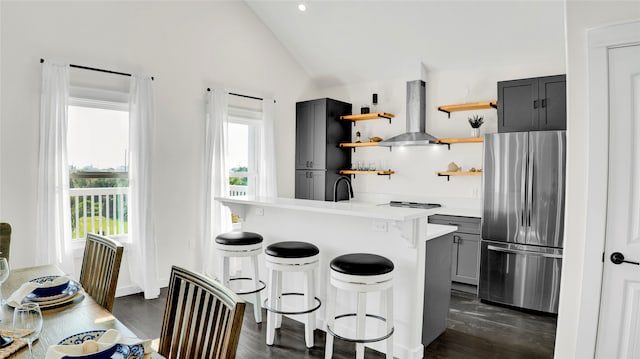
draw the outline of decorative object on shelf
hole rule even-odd
[[[471,135],[473,137],[480,137],[480,127],[484,122],[483,116],[476,115],[472,115],[474,116],[468,118],[469,124],[470,124],[472,128]]]
[[[368,114],[370,113],[370,109],[368,105],[365,104],[364,106],[363,104],[360,110],[361,114]]]
[[[458,172],[462,171],[462,168],[458,166],[455,162],[452,162],[448,165],[447,172]]]
[[[378,96],[378,94],[374,93],[372,96],[372,110],[373,112],[377,112]]]
[[[356,133],[355,143],[360,143],[361,141],[361,134],[358,130]]]
[[[477,169],[474,167],[473,167],[468,171],[471,172],[482,172],[482,169]]]
[[[370,138],[370,142],[381,142],[383,139],[379,137],[375,136]]]

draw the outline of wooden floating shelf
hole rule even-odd
[[[349,147],[347,148],[367,147],[372,147],[379,146],[379,142],[361,142],[359,143],[340,143],[339,146],[340,147],[344,148]]]
[[[467,138],[443,138],[437,139],[437,143],[449,144],[468,143],[482,143],[484,138],[480,137],[469,137]]]
[[[373,174],[382,176],[384,175],[391,177],[392,174],[395,174],[395,171],[389,170],[339,170],[339,174],[343,175],[347,175],[368,174]]]
[[[447,113],[450,119],[450,113],[452,112],[465,111],[486,109],[497,108],[497,101],[487,101],[483,102],[479,102],[460,104],[456,104],[439,106],[437,110]]]
[[[481,176],[483,172],[479,171],[474,172],[466,171],[467,172],[460,171],[452,172],[446,171],[442,171],[440,172],[436,172],[437,175],[447,177],[448,182],[450,180],[449,176]]]
[[[354,121],[369,120],[373,120],[383,118],[388,119],[391,123],[391,119],[395,116],[393,114],[384,112],[374,112],[376,113],[362,114],[357,114],[341,116],[340,119],[343,120]]]

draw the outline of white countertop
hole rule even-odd
[[[407,220],[435,214],[480,218],[483,211],[479,208],[467,208],[460,206],[460,202],[449,205],[445,202],[442,207],[431,209],[425,209],[392,207],[386,204],[374,203],[358,201],[347,201],[333,202],[284,198],[273,198],[249,196],[239,196],[235,197],[217,197],[214,199],[228,203],[243,204],[279,208],[310,211],[314,212],[332,214],[338,214],[384,220],[404,221]]]
[[[404,221],[436,214],[441,208],[428,209],[408,208],[392,207],[387,204],[375,204],[362,202],[348,201],[334,202],[298,199],[248,196],[239,196],[237,197],[216,197],[215,199],[227,204],[251,205],[313,212],[369,218],[381,220]]]
[[[427,235],[426,239],[427,241],[431,239],[437,238],[444,235],[457,231],[458,227],[457,226],[447,225],[442,225],[431,223],[427,226]]]

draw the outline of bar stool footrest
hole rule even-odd
[[[263,290],[266,288],[266,284],[261,280],[257,280],[260,284],[258,288],[254,290],[250,291],[242,292],[235,292],[236,295],[243,295],[254,294]],[[248,280],[253,281],[254,279],[250,277],[237,277],[233,278],[230,278],[229,281],[244,280]]]
[[[381,341],[387,339],[393,335],[395,328],[396,327],[392,327],[390,331],[386,334],[382,336],[377,338],[365,339],[356,339],[344,337],[336,333],[327,325],[327,333],[338,339],[354,343],[371,343]],[[365,316],[379,320],[385,322],[387,322],[386,318],[377,315],[371,314],[365,314]],[[343,314],[335,317],[335,320],[341,319],[347,317],[353,317],[357,315],[356,313],[346,313],[348,314]]]
[[[278,314],[290,315],[294,315],[307,314],[315,311],[320,308],[321,304],[321,300],[317,297],[313,297],[317,304],[315,307],[308,309],[300,311],[290,312],[292,311],[281,311],[274,308],[268,306],[268,298],[265,299],[263,303],[263,307],[268,311]],[[281,296],[289,296],[293,295],[298,296],[304,296],[304,293],[290,292],[282,293]]]

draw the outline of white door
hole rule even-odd
[[[603,280],[596,352],[596,358],[640,358],[640,264],[640,185],[640,45],[609,49],[609,155],[607,221]],[[626,263],[614,264],[611,257],[615,252],[623,254],[625,260],[637,263]]]

